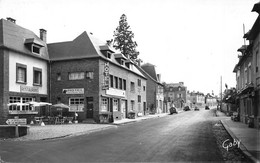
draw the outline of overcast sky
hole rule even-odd
[[[11,17],[15,19],[17,24],[34,32],[39,36],[39,29],[43,28],[47,30],[47,43],[68,41],[72,40],[85,31],[91,32],[98,38],[104,41],[113,38],[113,32],[119,24],[119,19],[122,14],[126,14],[128,22],[135,36],[134,40],[137,42],[140,53],[139,57],[146,63],[148,62],[156,66],[158,73],[161,73],[162,81],[169,83],[176,83],[182,81],[190,91],[199,91],[205,93],[211,93],[213,89],[215,94],[219,94],[220,90],[220,78],[222,75],[223,89],[226,82],[229,87],[235,87],[235,76],[233,69],[238,60],[237,56],[238,54],[237,49],[241,47],[244,43],[243,36],[243,25],[244,23],[246,32],[251,28],[258,15],[257,13],[251,12],[253,5],[260,0],[0,0],[0,18]]]

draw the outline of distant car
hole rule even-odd
[[[178,114],[177,109],[175,107],[171,107],[170,110],[170,114],[176,113],[177,114]]]
[[[206,105],[205,108],[205,110],[209,110],[210,109],[209,106]]]
[[[189,106],[185,106],[183,110],[185,111],[189,111],[190,109],[190,107]]]
[[[199,111],[200,109],[196,106],[195,105],[194,111]]]

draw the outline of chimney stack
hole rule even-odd
[[[157,74],[158,83],[159,82],[161,82],[161,74]]]
[[[47,36],[47,31],[44,29],[40,29],[40,39],[45,42],[47,42],[47,37],[46,34]]]
[[[10,17],[7,17],[6,19],[11,22],[15,24],[16,24],[16,20]]]

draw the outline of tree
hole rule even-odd
[[[127,18],[125,14],[123,14],[120,18],[119,25],[114,32],[113,38],[114,37],[113,43],[113,47],[120,50],[122,54],[123,54],[127,57],[128,57],[134,61],[138,58],[139,52],[136,50],[137,44],[134,40],[133,42],[134,34],[131,30],[130,27],[127,22]]]

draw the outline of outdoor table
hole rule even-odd
[[[56,117],[55,122],[55,124],[64,124],[64,120],[63,117]]]
[[[55,117],[48,117],[48,123],[51,124],[55,124]]]

